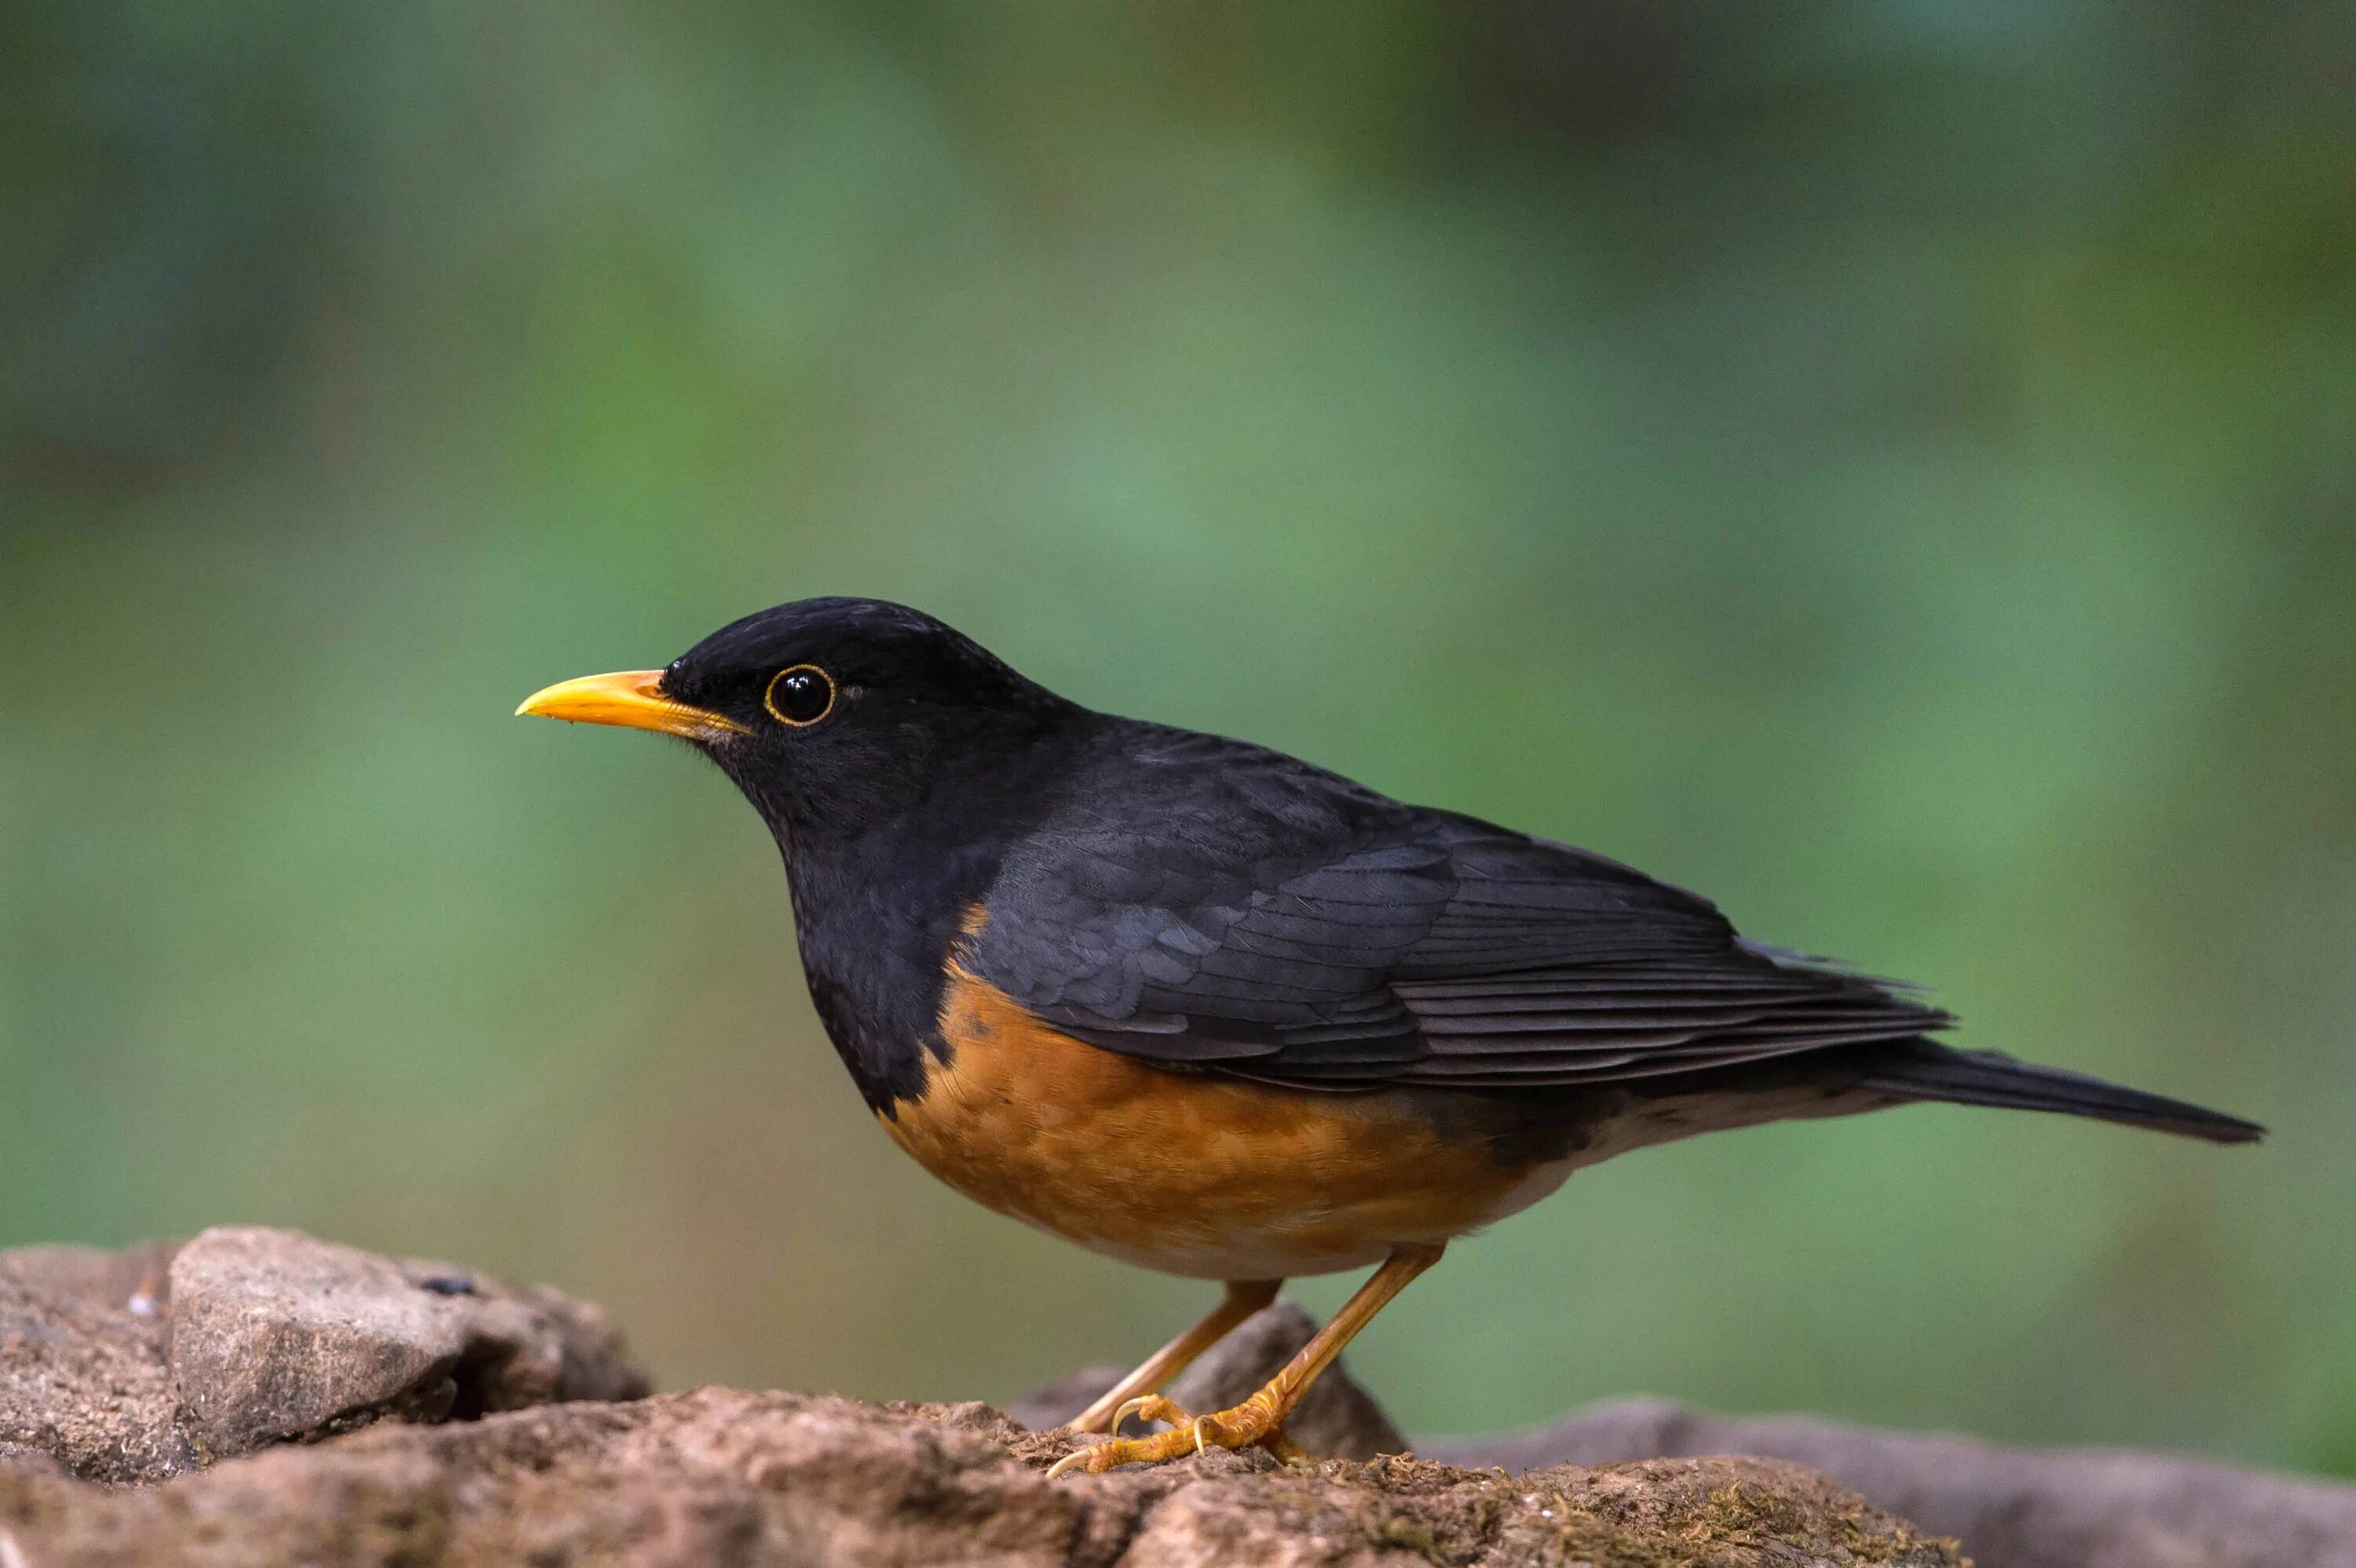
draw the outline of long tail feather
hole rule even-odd
[[[1922,1101],[2052,1112],[2115,1122],[2223,1144],[2252,1143],[2264,1136],[2264,1127],[2234,1116],[2066,1071],[2023,1062],[1993,1051],[1962,1051],[1920,1039],[1877,1049],[1869,1058],[1858,1086]]]

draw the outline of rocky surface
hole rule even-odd
[[[45,1246],[0,1253],[0,1459],[40,1456],[84,1480],[120,1482],[166,1479],[209,1462],[291,1439],[312,1440],[386,1420],[435,1421],[564,1400],[632,1399],[649,1388],[602,1311],[549,1290],[518,1291],[442,1263],[393,1261],[287,1232],[221,1227],[184,1243],[156,1243],[117,1253]]]
[[[445,1264],[391,1261],[287,1232],[228,1228],[117,1253],[50,1247],[0,1254],[0,1568],[129,1563],[382,1565],[550,1564],[1954,1564],[1954,1551],[1795,1466],[1743,1458],[1540,1468],[1520,1477],[1393,1457],[1283,1467],[1259,1450],[1050,1482],[1044,1472],[1071,1440],[1032,1431],[981,1405],[875,1407],[833,1397],[710,1390],[655,1398],[598,1310],[547,1291],[519,1292]],[[1308,1320],[1290,1308],[1262,1315],[1173,1391],[1207,1410],[1237,1400],[1300,1343]],[[1371,1398],[1333,1376],[1292,1428],[1317,1446],[1358,1456],[1403,1445]]]
[[[1957,1538],[1981,1568],[2356,1568],[2356,1487],[2268,1474],[2177,1455],[2115,1451],[2041,1451],[2008,1448],[1959,1436],[1896,1433],[1796,1416],[1727,1420],[1658,1400],[1625,1400],[1594,1406],[1556,1424],[1501,1439],[1427,1444],[1431,1457],[1516,1469],[1533,1466],[1607,1464],[1639,1457],[1738,1453],[1773,1456],[1802,1464],[1940,1534]]]
[[[2011,1449],[1964,1437],[1887,1432],[1797,1416],[1730,1421],[1656,1399],[1602,1403],[1545,1427],[1497,1438],[1424,1440],[1415,1445],[1424,1458],[1517,1475],[1535,1467],[1739,1454],[1779,1458],[1803,1465],[1938,1536],[1956,1539],[1981,1568],[2356,1568],[2356,1487],[2267,1474],[2181,1456],[2110,1451],[2060,1452]],[[1231,1404],[1265,1381],[1308,1339],[1315,1325],[1298,1307],[1281,1300],[1252,1319],[1191,1371],[1172,1397],[1193,1411]],[[1377,1405],[1338,1367],[1315,1387],[1292,1428],[1315,1453],[1356,1456],[1397,1451],[1402,1440]],[[1011,1413],[1033,1425],[1052,1424],[1076,1411],[1119,1378],[1119,1369],[1091,1369],[1016,1404]]]
[[[560,1405],[434,1427],[386,1424],[326,1444],[252,1455],[165,1487],[110,1490],[0,1467],[0,1560],[41,1568],[168,1561],[200,1567],[262,1563],[434,1565],[613,1563],[656,1565],[982,1564],[997,1568],[1175,1568],[1179,1565],[1590,1565],[1750,1568],[1880,1564],[1954,1568],[1955,1552],[1797,1467],[1753,1458],[1665,1461],[1596,1468],[1553,1467],[1516,1477],[1400,1459],[1280,1467],[1265,1454],[1212,1454],[1161,1467],[1049,1482],[1043,1469],[1067,1444],[1025,1431],[983,1405],[874,1407],[833,1397],[707,1390],[624,1403]]]
[[[1285,1467],[1258,1451],[1048,1482],[1044,1469],[1071,1445],[1051,1428],[1118,1376],[1081,1373],[1003,1415],[980,1405],[876,1407],[832,1397],[709,1390],[655,1398],[601,1312],[551,1291],[517,1291],[444,1263],[392,1261],[283,1232],[228,1229],[113,1253],[66,1247],[0,1253],[0,1568],[157,1562],[343,1565],[958,1563],[1164,1564],[1743,1565],[1958,1563],[1954,1537],[1987,1568],[2356,1568],[2356,1489],[2158,1455],[2032,1453],[1794,1419],[1730,1422],[1644,1400],[1598,1407],[1551,1427],[1482,1443],[1429,1443],[1415,1459],[1379,1407],[1337,1366],[1289,1425],[1325,1462]],[[1235,1403],[1291,1355],[1312,1325],[1282,1302],[1254,1318],[1171,1390],[1191,1410]]]

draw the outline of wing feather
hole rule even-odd
[[[1155,743],[1104,764],[1123,773],[1119,787],[1084,788],[1003,865],[962,961],[1037,1014],[1090,1043],[1148,1060],[1323,1089],[1392,1082],[1486,1087],[1594,1084],[1700,1071],[1861,1041],[1912,1038],[1952,1021],[1900,988],[1744,941],[1708,902],[1605,858],[1456,816],[1408,807],[1257,747],[1140,727]]]

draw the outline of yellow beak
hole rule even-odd
[[[751,732],[744,727],[722,715],[679,702],[660,693],[661,670],[648,670],[596,675],[561,682],[533,694],[517,709],[518,715],[534,715],[572,721],[636,728],[664,732],[692,741],[710,741]]]

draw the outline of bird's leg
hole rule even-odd
[[[1097,1434],[1116,1432],[1121,1407],[1141,1397],[1153,1395],[1226,1334],[1273,1301],[1282,1282],[1279,1280],[1227,1281],[1224,1298],[1209,1314],[1159,1349],[1066,1424],[1065,1431]]]
[[[1439,1244],[1401,1244],[1340,1310],[1267,1385],[1235,1408],[1195,1418],[1158,1395],[1130,1399],[1116,1411],[1116,1420],[1129,1413],[1172,1424],[1173,1430],[1137,1439],[1113,1437],[1077,1451],[1058,1461],[1049,1471],[1051,1478],[1078,1468],[1098,1474],[1120,1465],[1167,1460],[1215,1446],[1236,1448],[1261,1443],[1292,1455],[1299,1452],[1282,1435],[1281,1424],[1312,1383],[1376,1313],[1411,1280],[1439,1260],[1444,1248]]]

